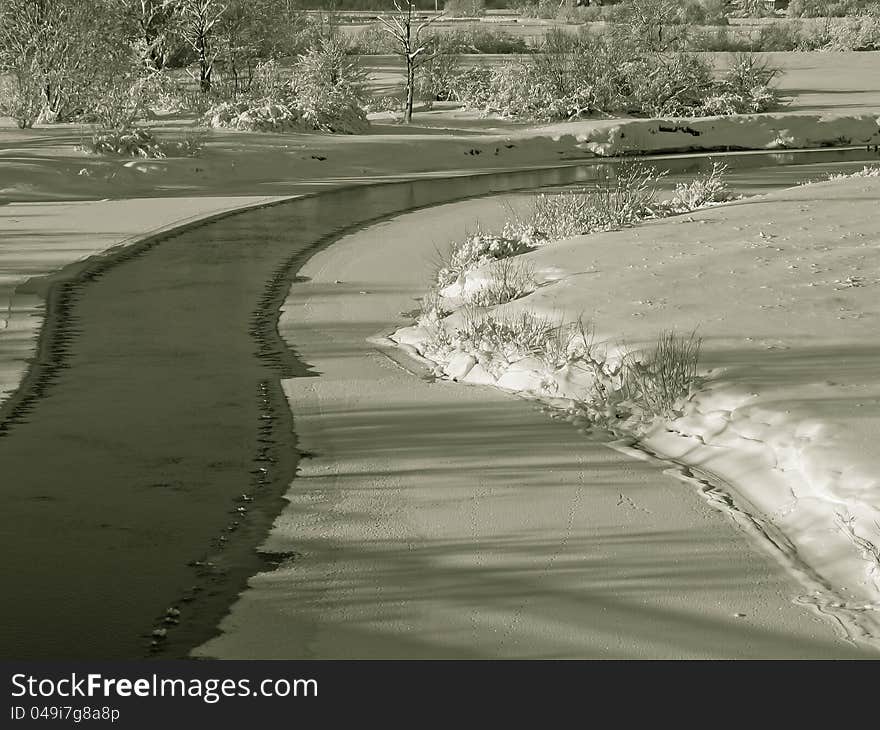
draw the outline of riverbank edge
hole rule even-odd
[[[803,535],[789,536],[770,517],[783,511],[791,479],[810,482],[809,473],[782,474],[770,469],[753,449],[755,439],[740,437],[734,443],[713,441],[714,432],[698,420],[710,421],[714,413],[693,400],[689,399],[687,412],[673,418],[657,418],[647,429],[633,430],[625,424],[614,424],[608,445],[634,458],[646,458],[668,467],[668,473],[695,487],[708,504],[727,514],[749,537],[753,543],[779,563],[805,590],[795,601],[811,607],[818,613],[832,618],[843,630],[848,640],[874,650],[880,648],[880,600],[870,578],[875,572],[870,553],[877,551],[870,541],[860,546],[840,528],[834,538],[852,547],[854,562],[858,552],[867,579],[859,581],[861,591],[851,590],[859,571],[857,561],[844,570],[817,559],[816,548],[804,554]],[[546,374],[533,369],[511,366],[498,377],[487,381],[483,367],[473,379],[454,364],[432,359],[420,350],[420,328],[416,326],[384,330],[373,338],[374,345],[383,350],[398,350],[397,362],[410,360],[412,372],[478,388],[494,388],[539,403],[578,424],[583,420],[573,413],[578,403],[568,393],[551,396],[543,393],[538,385]],[[610,345],[612,356],[621,333],[604,331],[595,335],[597,343]],[[704,380],[704,386],[722,391],[725,386],[723,373]],[[770,486],[768,495],[748,486],[748,480]],[[516,311],[529,313],[527,303]],[[576,324],[566,319],[559,326]],[[504,374],[512,376],[502,385]],[[709,208],[724,208],[724,203]],[[737,203],[748,205],[749,199]]]

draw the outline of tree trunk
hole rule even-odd
[[[412,120],[414,97],[414,85],[415,69],[411,60],[407,59],[407,75],[406,98],[406,105],[405,110],[404,123],[410,124]]]
[[[204,93],[210,92],[211,88],[211,84],[212,66],[207,57],[206,51],[203,47],[199,53],[200,79],[200,90]]]

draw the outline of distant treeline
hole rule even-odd
[[[298,0],[295,4],[299,8],[309,10],[362,11],[378,11],[382,10],[389,11],[394,9],[393,0]],[[485,0],[484,7],[488,9],[507,9],[516,4],[514,0]],[[438,0],[435,7],[435,0],[416,0],[415,4],[419,9],[426,10],[443,9],[445,0]]]

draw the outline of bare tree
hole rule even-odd
[[[398,44],[406,65],[406,100],[404,122],[408,124],[412,122],[416,69],[437,55],[422,35],[429,26],[441,18],[442,14],[423,19],[415,26],[414,21],[419,20],[414,17],[417,11],[415,0],[394,0],[395,13],[389,17],[379,16],[379,20],[384,30],[392,36]]]
[[[218,24],[226,8],[225,4],[218,0],[179,0],[178,6],[182,23],[180,29],[181,34],[196,54],[199,66],[199,83],[201,91],[205,93],[210,92],[214,65],[217,55],[217,50],[214,43]]]

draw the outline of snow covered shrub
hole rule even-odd
[[[165,158],[166,154],[162,146],[149,129],[137,126],[120,129],[98,130],[92,136],[84,145],[85,150],[94,154],[151,158]]]
[[[144,105],[152,114],[173,113],[184,111],[195,111],[202,114],[205,110],[203,98],[200,105],[195,104],[198,97],[205,97],[201,93],[188,89],[186,85],[173,78],[172,74],[163,71],[150,74],[144,88]]]
[[[289,80],[286,72],[274,59],[256,64],[249,89],[249,95],[253,98],[269,98],[276,97],[284,93]]]
[[[802,17],[809,18],[823,18],[854,16],[879,11],[877,0],[791,0],[787,10],[787,16],[794,18]]]
[[[150,77],[136,73],[121,73],[102,85],[102,92],[95,100],[86,114],[81,115],[82,120],[96,122],[101,128],[125,130],[131,127],[137,119],[145,117],[148,113],[147,105],[150,94],[151,82]]]
[[[243,100],[235,102],[224,102],[210,108],[205,116],[205,121],[210,127],[236,129],[241,131],[282,132],[301,131],[306,128],[299,114],[288,105],[269,101],[251,101]]]
[[[161,144],[163,150],[167,156],[174,157],[198,157],[203,150],[206,133],[204,129],[195,129],[187,132],[182,138],[163,141]]]
[[[535,278],[533,269],[527,264],[508,258],[492,263],[486,271],[487,279],[480,288],[468,294],[466,298],[466,303],[474,306],[489,307],[500,305],[512,301],[532,292],[536,286]]]
[[[694,25],[713,26],[728,26],[728,21],[726,10],[727,3],[723,0],[685,0],[682,4],[679,18],[685,23]]]
[[[203,148],[203,133],[199,131],[188,133],[182,139],[159,141],[148,128],[133,126],[119,129],[100,129],[94,132],[90,138],[84,142],[82,148],[91,154],[160,159],[170,156],[177,157],[197,157]]]
[[[465,106],[504,117],[518,117],[541,121],[566,120],[602,113],[624,113],[658,117],[675,116],[687,117],[765,111],[776,103],[776,95],[769,86],[776,72],[752,59],[749,64],[738,59],[720,80],[715,80],[712,68],[705,58],[689,53],[670,51],[647,53],[627,40],[599,37],[588,34],[558,34],[548,40],[544,53],[518,59],[490,68],[483,67],[453,74],[449,81],[450,98],[461,101]]]
[[[627,73],[627,59],[620,49],[602,39],[588,35],[578,35],[563,43],[557,43],[553,51],[524,58],[493,68],[488,76],[472,79],[476,82],[483,80],[485,88],[477,89],[463,84],[463,89],[477,92],[474,99],[461,98],[467,105],[507,117],[520,117],[544,121],[576,118],[602,112],[629,111],[631,106]]]
[[[502,314],[490,313],[482,315],[466,311],[462,325],[451,333],[451,348],[472,355],[488,372],[497,377],[512,363],[531,356],[540,357],[547,349],[547,343],[554,339],[557,326],[550,320],[525,311],[514,314]]]
[[[478,27],[466,27],[436,32],[432,39],[438,49],[446,53],[455,54],[520,54],[529,53],[531,49],[523,37],[515,36],[503,30]]]
[[[725,179],[727,168],[725,164],[714,161],[711,170],[697,175],[690,182],[681,182],[677,184],[669,204],[670,208],[676,213],[689,212],[699,208],[729,200],[730,196]]]
[[[559,3],[554,0],[514,0],[510,7],[518,12],[520,16],[527,18],[554,19],[559,8]]]
[[[449,99],[460,102],[471,108],[487,111],[492,93],[491,89],[495,72],[490,66],[473,66],[458,69],[449,80]]]
[[[752,47],[751,40],[748,36],[735,31],[731,31],[726,25],[721,27],[697,29],[690,37],[688,41],[688,50],[694,52],[736,52],[750,50]]]
[[[485,0],[446,0],[442,6],[447,17],[477,17],[485,15]]]
[[[365,76],[354,57],[348,55],[348,47],[338,38],[324,39],[320,46],[311,48],[297,59],[289,75],[284,77],[274,64],[264,64],[255,76],[249,95],[235,101],[222,102],[211,107],[204,115],[208,126],[249,131],[283,132],[309,129],[324,132],[353,134],[367,132],[369,125],[364,108],[363,81]]]
[[[630,91],[627,101],[631,111],[654,117],[678,116],[683,117],[695,116],[694,110],[699,109],[703,100],[713,92],[712,69],[705,60],[692,54],[675,52],[653,57],[642,56],[628,62],[625,67]]]
[[[705,98],[699,106],[694,108],[695,116],[722,116],[738,114],[758,113],[770,110],[778,106],[778,97],[772,89],[765,87],[763,88],[756,88],[744,93],[738,93],[726,90],[722,90]]]
[[[680,408],[682,401],[689,396],[697,383],[697,368],[702,341],[694,332],[687,337],[679,336],[669,330],[660,334],[654,347],[648,352],[630,354],[623,361],[622,396],[644,420],[651,420],[654,416],[668,417]]]
[[[435,329],[441,325],[442,319],[450,313],[445,307],[443,298],[436,288],[431,288],[422,298],[420,304],[420,313],[417,321],[418,326],[428,329]]]
[[[828,23],[827,28],[828,37],[825,46],[825,50],[840,51],[871,51],[880,50],[880,16],[864,14],[859,16],[836,19]]]
[[[368,98],[364,103],[363,107],[366,113],[381,112],[402,112],[405,101],[397,97],[388,95],[376,96]]]
[[[313,128],[320,131],[350,134],[364,133],[370,128],[363,108],[364,98],[363,84],[366,75],[355,57],[349,55],[349,49],[344,40],[337,38],[324,39],[320,46],[311,48],[299,58],[294,67],[290,87],[295,103],[303,119]]]
[[[735,17],[740,17],[759,18],[774,16],[774,10],[768,6],[765,0],[739,0],[732,14]]]
[[[0,115],[8,116],[12,118],[20,129],[31,128],[38,118],[43,107],[43,96],[36,74],[30,72],[26,66],[14,70],[6,76],[0,76]]]
[[[564,193],[542,194],[537,197],[530,221],[536,231],[546,239],[554,240],[601,231],[608,231],[625,227],[647,218],[654,217],[659,211],[657,200],[657,184],[661,176],[652,169],[639,164],[622,166],[613,180],[603,182],[595,189],[578,189]]]
[[[374,23],[353,33],[349,39],[352,52],[361,55],[394,55],[397,51],[394,39],[376,23]]]
[[[469,235],[466,240],[453,247],[452,251],[442,262],[436,277],[438,287],[443,288],[457,281],[462,273],[487,263],[523,253],[535,247],[542,241],[527,227],[509,223],[499,235],[479,232]]]
[[[415,96],[427,103],[438,101],[447,101],[455,98],[455,88],[462,73],[459,59],[455,54],[439,53],[435,56],[421,65],[416,78]]]
[[[537,359],[549,372],[573,363],[582,362],[592,354],[592,341],[581,322],[561,324],[527,311],[512,313],[481,312],[467,308],[462,310],[462,325],[450,331],[441,323],[441,331],[425,349],[428,356],[445,360],[457,351],[473,356],[488,373],[497,378],[512,364],[527,358]]]
[[[756,88],[767,88],[776,80],[781,71],[778,67],[772,66],[766,59],[749,52],[742,52],[733,54],[731,62],[721,79],[722,88],[738,93],[750,92]]]
[[[826,179],[830,181],[834,180],[849,179],[853,178],[880,177],[880,167],[876,166],[865,166],[862,170],[851,173],[828,173]]]

